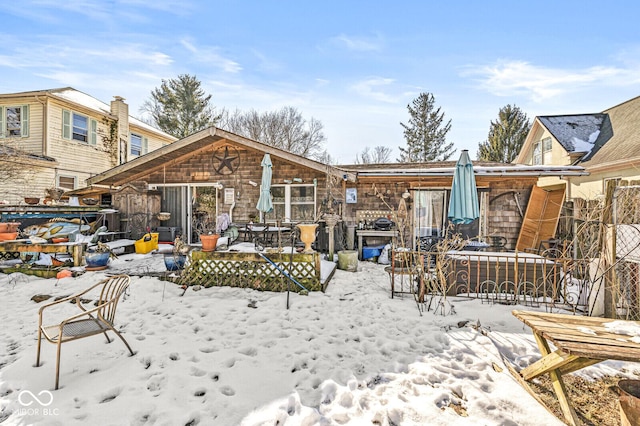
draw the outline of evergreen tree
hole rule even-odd
[[[174,79],[162,80],[161,86],[152,91],[151,98],[144,103],[141,110],[148,112],[151,116],[151,121],[160,129],[178,138],[182,138],[211,126],[215,124],[219,117],[214,116],[214,110],[210,103],[211,95],[206,95],[201,86],[201,82],[194,76],[183,74]]]
[[[440,107],[435,108],[435,100],[432,94],[422,92],[407,108],[411,117],[408,124],[400,123],[404,130],[404,135],[407,147],[399,147],[400,153],[399,162],[418,162],[441,161],[449,159],[454,153],[453,143],[446,143],[446,135],[451,127],[451,119],[443,125],[444,115]]]
[[[509,163],[515,160],[523,145],[531,126],[526,114],[517,107],[510,104],[500,109],[497,122],[491,121],[488,137],[487,141],[479,143],[478,156],[479,160]]]

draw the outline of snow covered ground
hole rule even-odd
[[[64,279],[42,279],[21,274],[0,275],[0,422],[4,425],[197,425],[426,425],[559,425],[563,424],[544,409],[506,371],[500,353],[516,366],[526,366],[540,356],[529,329],[511,315],[512,306],[492,305],[461,298],[448,298],[454,311],[445,316],[426,311],[421,317],[412,296],[390,299],[389,280],[381,265],[361,261],[358,273],[337,270],[325,293],[290,296],[290,309],[286,309],[286,294],[222,287],[185,291],[171,283],[151,277],[133,276],[129,294],[118,306],[117,325],[136,353],[132,358],[120,340],[107,344],[102,335],[63,344],[59,390],[54,390],[55,345],[43,342],[43,365],[35,368],[37,315],[40,304],[30,300],[35,294],[71,295],[116,272],[140,273],[164,270],[161,254],[131,254],[114,259],[107,270]],[[585,375],[618,374],[621,363],[608,362],[582,370]]]

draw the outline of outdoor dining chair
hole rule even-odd
[[[114,326],[115,315],[119,300],[130,285],[130,277],[126,275],[116,275],[98,282],[89,288],[77,294],[48,303],[39,309],[37,353],[36,367],[40,366],[40,353],[42,337],[57,346],[56,357],[56,370],[55,389],[59,389],[59,380],[61,347],[63,343],[103,333],[108,342],[112,342],[106,332],[113,331],[123,342],[133,357],[134,353],[126,340]],[[44,325],[44,316],[46,310],[49,315],[54,315],[52,307],[62,308],[61,303],[74,302],[81,312],[61,320],[57,319],[49,325]],[[82,304],[87,302],[85,298],[93,289],[100,289],[100,294],[95,307],[88,309]]]

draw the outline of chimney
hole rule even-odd
[[[129,118],[128,105],[123,97],[119,96],[114,96],[114,100],[112,100],[110,106],[112,117],[118,119],[118,129],[117,133],[118,137],[119,164],[126,162],[128,158],[129,138]]]

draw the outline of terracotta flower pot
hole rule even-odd
[[[20,224],[20,222],[0,222],[0,233],[12,233],[17,231]]]
[[[215,251],[217,244],[217,243],[219,236],[218,234],[212,234],[208,235],[204,234],[199,236],[200,240],[202,244],[202,251],[208,252],[213,251]]]

